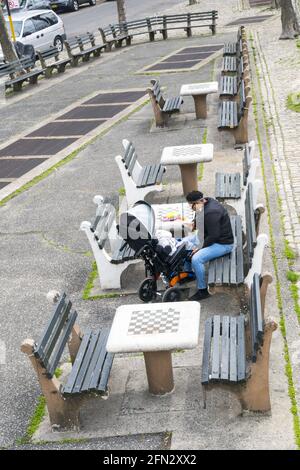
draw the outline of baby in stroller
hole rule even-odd
[[[143,258],[145,265],[146,279],[143,280],[139,288],[139,296],[142,301],[149,302],[155,299],[157,295],[162,295],[158,292],[157,285],[158,280],[161,279],[166,289],[162,297],[162,301],[167,302],[180,301],[183,290],[179,287],[189,281],[195,280],[195,276],[193,272],[185,270],[185,262],[190,258],[192,251],[184,243],[173,238],[170,232],[163,230],[155,230],[155,215],[153,210],[149,204],[143,201],[139,201],[130,209],[120,216],[119,234],[124,240],[136,253],[136,257]]]

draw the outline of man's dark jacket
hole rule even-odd
[[[207,201],[204,206],[204,242],[202,248],[208,247],[215,243],[222,244],[234,244],[234,239],[230,219],[227,210],[216,200],[212,198],[206,198]],[[203,221],[203,214],[196,214],[196,219],[199,223],[198,228],[199,226],[198,234],[201,229],[200,223],[201,217]]]

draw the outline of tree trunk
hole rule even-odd
[[[193,5],[197,3],[197,0],[189,0],[189,5]]]
[[[125,0],[117,0],[118,18],[118,20],[119,24],[123,22],[126,22],[125,2]]]
[[[281,35],[279,39],[294,39],[294,37],[298,36],[300,32],[299,21],[299,14],[297,6],[295,0],[281,0],[281,15],[282,31]]]
[[[2,48],[3,54],[4,57],[7,62],[11,62],[18,59],[12,42],[11,41],[10,36],[8,30],[6,26],[6,22],[3,13],[1,5],[0,7],[0,44]]]
[[[279,9],[281,5],[281,0],[272,0],[271,8],[274,9]]]

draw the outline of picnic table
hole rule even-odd
[[[194,190],[198,190],[197,164],[203,162],[208,162],[213,160],[213,144],[209,143],[207,144],[201,144],[180,146],[166,147],[163,150],[161,158],[161,164],[166,165],[179,165],[180,168],[184,195],[185,195]]]
[[[211,93],[218,93],[218,82],[205,82],[207,83],[183,84],[180,91],[180,96],[192,96],[194,100],[196,117],[198,119],[206,119],[207,115],[207,95]]]
[[[171,392],[174,387],[174,383],[171,351],[178,349],[192,349],[197,346],[199,337],[200,315],[200,304],[196,302],[179,302],[175,303],[168,302],[162,303],[123,305],[117,308],[107,343],[107,351],[118,353],[143,352],[150,394],[161,395]]]

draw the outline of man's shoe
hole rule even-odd
[[[207,289],[207,288],[205,289],[199,289],[193,296],[189,298],[189,300],[194,301],[200,301],[205,299],[209,297],[210,297],[210,295]]]

